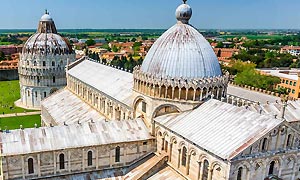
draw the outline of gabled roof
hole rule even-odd
[[[108,66],[88,60],[85,60],[69,70],[67,73],[73,77],[104,93],[112,98],[129,107],[131,107],[133,102],[132,94],[133,92],[133,74]]]
[[[103,116],[89,105],[83,101],[81,99],[71,92],[66,88],[43,100],[42,103],[42,108],[43,114],[47,113],[46,114],[51,116],[51,118],[46,117],[42,119],[49,125],[51,124],[54,125],[63,125],[64,123],[69,124],[73,124],[78,122],[78,121],[82,122],[105,120],[105,117]]]
[[[140,118],[136,120],[112,121],[107,122],[105,121],[100,121],[93,123],[71,124],[73,125],[64,126],[48,127],[19,130],[14,130],[7,133],[0,133],[1,145],[1,156],[5,156],[23,154],[27,154],[39,152],[60,150],[63,149],[85,147],[118,143],[140,141],[151,139],[153,139],[144,123]]]
[[[198,108],[192,111],[181,113],[183,114],[172,114],[156,118],[155,121],[183,137],[195,143],[196,145],[221,158],[229,160],[233,158],[255,142],[264,136],[273,129],[282,123],[283,121],[245,109],[246,108],[238,107],[216,100],[210,100]]]

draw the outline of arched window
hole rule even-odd
[[[266,138],[263,139],[262,147],[262,151],[267,151],[268,141],[268,139]]]
[[[275,161],[273,161],[270,163],[269,172],[268,174],[270,175],[273,175],[274,171]]]
[[[60,169],[65,169],[65,161],[64,154],[60,154],[59,157],[59,165]]]
[[[56,81],[55,76],[53,76],[53,83],[57,82]]]
[[[52,61],[52,66],[55,66],[55,61]]]
[[[238,169],[237,180],[242,180],[243,170],[243,168],[241,167]]]
[[[43,66],[46,66],[46,62],[44,60],[43,62]]]
[[[202,176],[202,180],[208,180],[208,175],[209,171],[208,167],[209,169],[209,162],[206,160],[204,160],[203,169]]]
[[[92,151],[88,151],[88,166],[92,166]]]
[[[33,174],[34,172],[34,167],[33,160],[34,159],[30,158],[28,160],[28,174]]]
[[[292,136],[290,133],[287,138],[286,146],[289,147],[293,146],[292,145]]]
[[[37,62],[35,60],[34,62],[34,66],[37,66]]]
[[[182,166],[186,166],[187,156],[187,151],[186,147],[183,147],[182,154],[182,161],[181,159],[182,163],[181,162]]]
[[[115,162],[120,162],[120,148],[118,145],[115,149]]]
[[[47,95],[45,91],[44,93],[44,98],[46,98],[46,94]]]

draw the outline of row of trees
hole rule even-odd
[[[250,63],[239,61],[232,61],[230,65],[230,66],[223,67],[223,69],[227,70],[230,74],[235,76],[234,81],[237,84],[242,85],[246,85],[254,87],[271,91],[277,91],[276,86],[276,85],[280,83],[280,78],[272,76],[264,75],[260,74],[256,69],[255,70],[256,66],[254,63]]]
[[[282,67],[292,67],[290,66],[297,67],[299,64],[299,60],[293,61],[298,58],[291,55],[292,54],[284,53],[280,53],[277,51],[267,51],[256,48],[253,49],[245,50],[240,50],[242,51],[238,54],[233,56],[233,59],[242,61],[247,62],[249,61],[256,64],[258,68],[263,68]]]
[[[116,56],[114,58],[111,62],[110,64],[114,66],[115,66],[125,69],[132,71],[133,71],[134,67],[138,65],[141,65],[143,61],[144,60],[140,57],[137,61],[133,59],[133,58],[131,55],[127,58],[124,56],[120,58]]]

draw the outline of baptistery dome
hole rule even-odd
[[[186,4],[181,4],[176,11],[176,17],[178,21],[175,25],[168,30],[157,40],[149,51],[141,67],[141,71],[158,77],[167,78],[165,77],[178,78],[191,79],[209,77],[215,77],[223,75],[217,58],[210,44],[194,27],[189,24],[189,20],[192,15],[192,10],[190,6]]]
[[[41,18],[39,22],[38,28],[36,33],[30,37],[24,45],[20,58],[18,71],[19,73],[21,95],[21,99],[19,105],[26,108],[30,108],[39,109],[42,100],[59,89],[65,87],[66,83],[66,74],[65,67],[69,64],[75,61],[75,56],[68,41],[58,34],[53,20],[47,11]]]
[[[37,32],[28,39],[23,48],[23,54],[38,54],[42,55],[61,54],[68,54],[72,53],[72,49],[69,43],[62,37],[58,34],[56,29],[55,24],[51,16],[50,16],[47,11],[41,18],[39,24],[37,31]]]

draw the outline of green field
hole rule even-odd
[[[26,112],[30,112],[30,110],[27,110],[17,107],[14,106],[14,102],[19,99],[20,99],[20,92],[19,81],[15,80],[17,81],[0,81],[0,114],[8,114]]]
[[[277,35],[223,35],[219,37],[226,39],[239,38],[246,37],[251,40],[263,40],[272,39],[276,39],[281,37],[283,36]]]
[[[30,128],[35,127],[35,124],[37,124],[39,128],[41,125],[41,119],[40,115],[32,115],[30,116],[21,116],[4,118],[0,118],[0,126],[1,130],[4,130],[9,129],[7,130],[19,129],[21,124],[23,127],[24,128]]]

